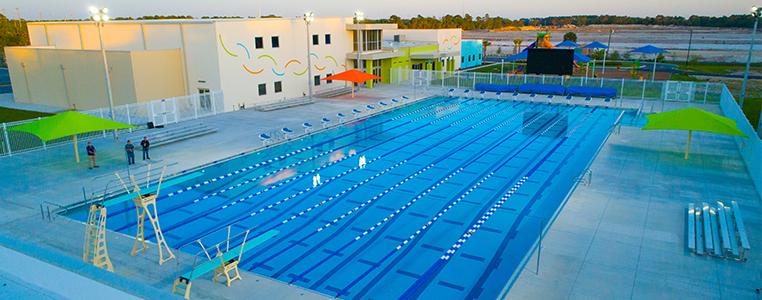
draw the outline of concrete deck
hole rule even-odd
[[[194,256],[184,253],[174,253],[178,258],[160,267],[155,246],[151,244],[147,253],[133,257],[129,255],[134,238],[112,233],[107,238],[109,253],[117,275],[125,279],[103,277],[103,271],[78,263],[60,264],[61,260],[81,261],[85,225],[61,216],[48,221],[41,218],[40,203],[46,201],[62,205],[83,201],[83,186],[87,192],[102,188],[114,178],[113,173],[126,170],[126,160],[122,149],[125,137],[116,142],[110,137],[92,140],[97,149],[100,168],[89,170],[85,159],[79,165],[74,162],[71,144],[0,158],[0,169],[8,171],[0,188],[0,246],[8,247],[67,269],[77,269],[78,273],[87,272],[90,277],[142,298],[157,298],[170,297],[172,282],[180,274],[190,270],[196,261]],[[215,133],[151,149],[154,166],[166,164],[168,173],[179,172],[262,147],[258,134],[267,130],[289,127],[300,133],[304,120],[319,124],[322,116],[334,119],[339,111],[351,116],[351,109],[405,95],[411,98],[423,98],[432,94],[421,91],[412,91],[404,87],[387,86],[359,92],[353,100],[347,95],[329,99],[317,99],[314,104],[267,112],[248,110],[237,111],[186,122],[186,124],[203,123],[217,129]],[[326,299],[326,296],[251,273],[241,272],[245,280],[237,282],[229,288],[211,282],[211,274],[193,282],[192,299],[238,299],[245,297],[264,299]],[[0,263],[0,277],[14,284],[16,294],[28,292],[41,297],[58,297],[56,291],[41,295],[25,287],[23,280],[3,273],[12,274]],[[147,165],[137,157],[137,167]],[[32,245],[19,248],[18,244]],[[149,137],[151,131],[144,131]]]
[[[620,133],[611,136],[592,166],[593,180],[591,185],[578,188],[545,237],[541,253],[539,275],[535,275],[536,257],[532,257],[507,296],[512,299],[617,299],[622,298],[651,299],[656,298],[743,299],[755,297],[754,288],[762,286],[759,276],[762,246],[762,225],[760,201],[732,140],[721,136],[702,134],[694,135],[693,154],[688,162],[681,158],[686,134],[667,132],[646,132],[634,127],[623,127]],[[74,164],[69,145],[0,159],[0,168],[6,170],[0,190],[0,244],[96,280],[142,298],[170,298],[172,280],[193,265],[195,258],[185,253],[176,253],[178,259],[158,267],[156,248],[151,244],[147,253],[130,257],[133,238],[111,233],[108,237],[108,247],[117,277],[81,264],[84,225],[61,216],[50,222],[41,219],[39,205],[43,200],[63,204],[82,201],[83,185],[87,192],[103,187],[115,171],[124,171],[126,164],[122,150],[123,141],[104,138],[93,141],[99,150],[100,169],[88,170],[85,162]],[[170,174],[262,147],[257,134],[268,129],[288,126],[300,132],[302,122],[308,120],[318,124],[320,117],[348,111],[355,107],[403,95],[414,96],[407,87],[386,86],[360,92],[357,99],[347,99],[349,95],[331,99],[318,99],[315,104],[271,112],[239,111],[192,121],[216,127],[216,133],[153,149],[154,164],[168,164]],[[744,210],[752,247],[747,263],[690,256],[685,247],[685,206],[689,201],[737,200]],[[229,299],[252,298],[283,299],[326,299],[323,295],[243,271],[243,279],[229,288],[210,282],[211,275],[193,282],[193,299]],[[25,279],[14,277],[0,266],[0,278],[22,284]],[[640,101],[624,101],[625,107],[639,107]],[[438,89],[427,92],[418,90],[416,96],[423,97]]]
[[[578,187],[542,241],[538,275],[536,251],[508,294],[508,299],[758,299],[755,289],[761,287],[760,272],[762,264],[762,212],[760,200],[732,138],[724,136],[704,133],[694,134],[690,160],[684,160],[682,154],[687,136],[685,132],[643,131],[635,127],[622,127],[621,133],[612,135],[592,165],[592,184]],[[738,201],[742,210],[752,249],[744,262],[692,255],[686,245],[686,211],[688,202]]]

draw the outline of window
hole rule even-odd
[[[326,80],[327,85],[328,84],[331,84],[332,82],[332,80]],[[329,73],[325,76],[328,77],[329,77],[333,75],[332,73]]]
[[[331,43],[331,34],[325,34],[325,43],[326,45],[330,45]]]
[[[263,83],[258,85],[258,94],[261,96],[266,95],[266,84]]]
[[[381,30],[361,30],[362,47],[362,51],[369,51],[380,50],[382,42],[381,37]],[[357,51],[358,47],[358,41],[359,41],[356,30],[353,33],[355,38],[354,41],[354,50]]]
[[[263,47],[263,38],[261,37],[255,37],[255,48],[258,49],[262,49]]]
[[[272,48],[279,48],[279,37],[277,36],[272,36],[271,39],[271,44]]]
[[[319,45],[319,35],[315,34],[312,37],[312,44],[315,45]]]
[[[210,90],[207,88],[198,88],[199,98],[199,103],[201,108],[205,110],[211,110],[212,107],[211,100]]]
[[[282,82],[280,81],[276,81],[274,84],[274,91],[275,93],[279,93],[282,92]]]
[[[314,86],[319,86],[320,84],[320,75],[315,75],[314,78]]]
[[[478,59],[482,59],[482,54],[480,54],[482,53],[478,54]]]
[[[464,63],[465,61],[465,56],[461,56],[461,63]]]

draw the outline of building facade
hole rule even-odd
[[[354,24],[351,17],[314,18],[309,26],[300,18],[165,20],[117,21],[104,23],[100,36],[94,22],[44,22],[28,23],[31,46],[5,48],[15,101],[81,109],[101,108],[108,105],[104,69],[100,48],[101,42],[106,50],[115,105],[141,102],[191,94],[223,91],[225,111],[274,101],[302,97],[308,94],[311,85],[314,94],[347,86],[342,82],[325,82],[322,78],[359,66],[365,71],[381,76],[383,80],[365,83],[368,87],[403,79],[401,69],[455,70],[460,68],[461,29],[419,30],[398,30],[395,24]]]
[[[483,59],[483,40],[463,40],[461,43],[461,54],[460,59],[462,68],[470,68],[482,65]]]

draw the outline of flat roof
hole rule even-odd
[[[130,24],[134,23],[147,24],[164,24],[187,23],[203,24],[204,23],[233,22],[248,22],[252,21],[259,22],[274,21],[278,20],[283,21],[283,20],[290,21],[301,21],[301,17],[280,17],[276,18],[214,18],[204,19],[200,18],[188,19],[157,19],[135,20],[113,20],[106,22],[110,24]],[[36,21],[26,23],[29,25],[46,25],[53,24],[57,25],[64,24],[91,24],[94,22],[90,20],[77,20],[75,21]],[[352,17],[330,17],[316,17],[315,20],[336,19],[346,19]]]

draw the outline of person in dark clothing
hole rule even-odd
[[[127,140],[127,142],[125,146],[124,146],[127,156],[128,165],[130,165],[135,164],[134,151],[135,147],[131,142],[130,140]]]
[[[93,146],[91,142],[88,142],[86,148],[89,163],[90,163],[89,169],[97,168],[99,167],[96,162],[96,148]]]
[[[143,158],[143,160],[147,160],[146,159],[150,160],[149,151],[150,143],[147,137],[144,137],[140,144],[142,148]]]

